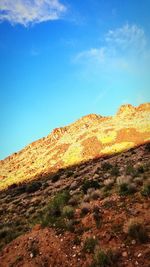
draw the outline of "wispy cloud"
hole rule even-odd
[[[55,20],[57,20],[61,18],[67,10],[67,7],[61,3],[60,2],[59,0],[8,0],[0,0],[0,21],[8,21],[12,24],[16,24],[18,23],[27,26],[30,24],[38,23],[46,21]]]
[[[147,44],[147,42],[144,30],[136,25],[132,25],[126,24],[122,27],[114,30],[109,30],[107,34],[106,35],[105,40],[108,46],[113,47],[115,47],[115,49],[118,49],[125,52],[126,51],[127,52],[132,51],[132,52],[136,51],[136,53],[140,53],[144,51]]]
[[[106,91],[107,95],[107,98],[116,96],[120,95],[123,99],[133,99],[133,95],[135,103],[138,94],[143,97],[139,100],[149,98],[149,93],[150,77],[149,73],[150,65],[150,46],[149,39],[146,33],[143,28],[138,26],[134,24],[126,24],[121,27],[114,29],[108,31],[101,39],[103,46],[92,47],[89,49],[80,52],[75,55],[74,59],[74,63],[78,65],[78,77],[98,86],[103,88],[104,92]],[[100,91],[100,101],[101,99],[101,89]],[[99,102],[99,98],[95,101]],[[141,88],[145,88],[142,91]]]
[[[98,63],[107,63],[111,61],[111,64],[115,63],[119,64],[119,67],[125,68],[129,65],[128,62],[127,58],[131,57],[131,58],[139,56],[144,56],[147,49],[148,44],[147,43],[147,39],[144,30],[136,25],[132,25],[126,24],[122,27],[118,28],[114,30],[109,30],[104,37],[104,43],[103,47],[91,48],[88,50],[82,51],[78,53],[75,57],[75,61],[84,63],[84,62],[93,60]]]
[[[75,56],[75,60],[76,62],[84,60],[84,59],[89,60],[94,60],[92,59],[99,61],[99,62],[103,62],[105,57],[105,47],[100,47],[102,48],[91,48],[91,49],[80,52]]]

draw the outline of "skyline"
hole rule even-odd
[[[44,0],[30,1],[18,0],[13,3],[9,0],[0,0],[0,62],[1,84],[1,111],[0,160],[21,149],[28,144],[47,135],[55,128],[67,125],[87,114],[94,113],[106,116],[115,114],[120,105],[127,103],[136,106],[142,103],[150,101],[150,95],[149,91],[150,79],[149,71],[150,67],[150,29],[149,14],[150,2],[128,1],[122,4],[118,1],[88,0],[84,3],[71,1]]]

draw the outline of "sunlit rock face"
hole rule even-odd
[[[80,163],[80,162],[99,157],[120,152],[150,141],[150,103],[146,103],[134,108],[132,105],[122,105],[114,117],[103,117],[95,114],[91,114],[83,117],[72,124],[68,126],[54,129],[48,136],[34,142],[27,146],[22,150],[8,157],[0,162],[0,189],[3,189],[14,183],[21,183],[21,182],[33,179],[39,175],[44,175],[48,173],[53,172],[61,168]]]

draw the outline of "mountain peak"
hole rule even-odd
[[[130,104],[125,104],[121,105],[121,106],[118,111],[117,113],[117,117],[119,115],[130,115],[134,113],[135,111],[135,107]]]
[[[103,117],[101,115],[93,114],[89,114],[87,115],[86,115],[82,117],[74,123],[77,123],[75,124],[80,123],[78,124],[83,123],[93,123],[100,122],[100,121]]]
[[[138,105],[140,106],[135,107],[130,104],[125,104],[121,105],[121,106],[118,111],[117,113],[117,117],[119,114],[119,116],[121,115],[126,116],[130,115],[132,116],[135,112],[146,111],[150,111],[150,103],[144,103],[142,104]]]

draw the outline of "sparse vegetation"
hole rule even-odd
[[[2,248],[4,244],[8,244],[9,243],[14,239],[23,233],[22,228],[21,229],[17,229],[19,228],[14,226],[16,225],[7,226],[3,225],[2,227],[1,225],[0,234],[0,241],[1,239],[0,249]]]
[[[142,196],[149,197],[150,197],[150,183],[149,182],[147,183],[143,186],[143,188],[141,192]]]
[[[135,184],[130,184],[124,183],[120,185],[119,190],[119,194],[122,195],[127,195],[135,193],[137,191],[136,188]]]
[[[98,206],[94,206],[93,209],[93,217],[95,221],[97,228],[99,228],[101,224],[101,220],[102,216],[101,216],[99,207]]]
[[[86,194],[89,188],[93,188],[98,189],[100,188],[100,185],[98,181],[94,180],[89,180],[85,179],[82,185],[82,189],[85,194]]]
[[[90,237],[88,239],[87,237],[84,243],[83,251],[89,253],[93,253],[96,245],[97,245],[98,242],[96,238]]]
[[[34,187],[34,183],[23,184],[13,186],[7,191],[1,192],[0,199],[0,250],[19,235],[28,231],[30,232],[10,244],[8,248],[13,258],[10,263],[10,267],[23,266],[25,261],[37,261],[39,265],[47,267],[51,265],[50,261],[56,253],[56,249],[63,262],[59,265],[84,265],[88,267],[93,257],[92,267],[119,267],[128,263],[129,256],[131,260],[130,263],[134,264],[136,260],[143,266],[148,266],[148,259],[147,254],[149,242],[149,237],[148,213],[150,192],[149,173],[149,165],[148,152],[142,147],[136,149],[134,154],[129,151],[115,157],[108,158],[106,162],[110,162],[112,167],[107,171],[103,171],[101,167],[101,159],[96,159],[69,169],[65,169],[52,174],[43,179],[42,174],[39,179],[41,186],[36,190],[29,189],[30,193],[26,191],[26,188]],[[130,162],[136,172],[136,176],[132,175],[126,175],[126,166]],[[113,249],[118,248],[121,258],[116,259],[116,252],[107,250],[113,244]],[[112,170],[116,165],[119,169],[119,175],[111,174]],[[73,174],[66,180],[67,172],[72,170]],[[52,176],[55,177],[53,182],[57,181],[56,176],[61,180],[56,184],[52,183]],[[134,218],[130,224],[126,222],[130,217]],[[41,223],[43,227],[48,226],[44,229],[39,225],[34,225]],[[79,178],[74,180],[75,172]],[[138,192],[133,196],[128,196],[134,192]],[[2,254],[8,256],[3,249]],[[128,160],[124,157],[128,153]],[[63,251],[68,257],[63,256]],[[119,193],[123,197],[119,196],[115,193]],[[24,246],[22,252],[20,246]],[[17,259],[17,251],[20,256]],[[41,265],[44,258],[46,260]],[[13,251],[14,247],[18,248]],[[126,256],[122,254],[126,252]],[[23,254],[23,259],[20,250]]]
[[[118,176],[119,174],[119,169],[117,165],[116,165],[112,167],[111,171],[111,175],[114,176]]]
[[[98,250],[95,254],[94,256],[94,260],[91,266],[89,267],[113,267],[118,265],[115,265],[117,261],[118,255],[111,250],[109,250],[106,252],[102,250]]]
[[[102,169],[103,171],[107,171],[111,169],[112,169],[113,166],[108,162],[104,162],[102,165]]]
[[[148,236],[147,231],[143,224],[144,223],[139,222],[135,220],[131,220],[130,222],[129,220],[127,232],[130,237],[134,239],[135,239],[141,243],[144,243],[148,241]]]
[[[66,218],[71,219],[74,217],[74,209],[70,206],[64,206],[62,211],[62,215]]]
[[[130,175],[134,177],[135,175],[136,177],[136,171],[132,165],[131,163],[127,165],[126,170],[126,175]]]
[[[138,173],[143,174],[144,172],[144,168],[141,164],[141,166],[138,166],[137,171]]]
[[[51,177],[51,181],[55,183],[56,182],[59,180],[60,176],[59,174],[56,174]]]
[[[42,185],[40,181],[35,181],[31,183],[30,182],[27,186],[26,184],[26,192],[29,193],[33,193],[40,189],[40,188]]]
[[[70,195],[68,191],[64,191],[62,192],[57,194],[51,201],[46,209],[46,210],[42,217],[42,226],[44,227],[49,225],[50,226],[54,226],[60,228],[65,228],[65,223],[63,217],[63,209],[68,202],[70,197]]]

